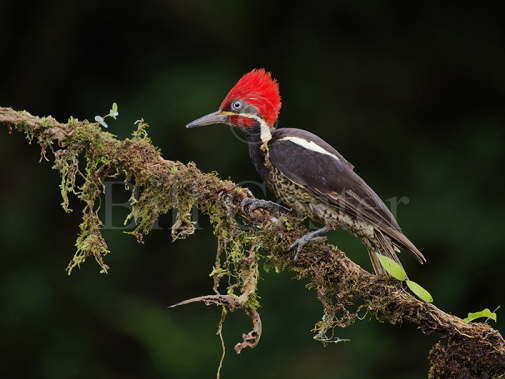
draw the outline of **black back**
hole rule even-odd
[[[311,192],[321,200],[331,204],[353,217],[362,219],[377,226],[381,225],[401,231],[397,221],[376,193],[354,172],[353,167],[342,155],[326,142],[317,136],[305,130],[290,128],[283,128],[274,130],[272,139],[269,143],[270,162],[291,180]],[[288,140],[282,140],[287,137],[298,137],[316,144],[329,153],[335,155],[338,159],[331,156],[313,151]]]

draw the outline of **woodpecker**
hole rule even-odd
[[[281,100],[278,83],[265,69],[255,69],[243,76],[227,94],[217,111],[199,118],[187,124],[186,128],[191,128],[214,124],[225,124],[243,130],[247,138],[250,157],[257,171],[277,200],[298,213],[320,224],[321,228],[306,235],[296,241],[290,248],[296,249],[295,260],[297,259],[304,245],[310,241],[323,239],[322,234],[340,228],[350,232],[362,240],[369,253],[373,268],[376,274],[387,275],[376,254],[388,256],[400,264],[397,253],[401,247],[413,253],[421,263],[425,262],[424,256],[402,232],[395,218],[380,198],[354,170],[353,166],[336,150],[329,144],[314,134],[305,130],[292,128],[277,128],[276,124],[281,106]],[[268,202],[260,202],[262,207]]]

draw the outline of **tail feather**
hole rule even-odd
[[[373,251],[369,248],[368,250],[370,259],[375,273],[378,275],[385,276],[383,275],[388,276],[388,275],[387,271],[383,268],[379,260],[378,261],[377,253]]]
[[[380,232],[380,231],[376,229],[376,234],[381,234],[385,238],[392,240],[397,244],[402,247],[414,254],[420,263],[422,264],[426,262],[426,259],[422,253],[416,247],[400,230],[396,230],[391,228],[387,228],[384,232]],[[386,235],[382,234],[385,233]]]

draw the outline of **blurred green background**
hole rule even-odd
[[[0,2],[0,105],[66,120],[68,116],[93,119],[94,115],[107,113],[113,100],[119,104],[120,120],[110,123],[110,131],[124,138],[133,130],[133,122],[142,117],[151,124],[150,134],[167,159],[196,162],[203,171],[217,170],[221,176],[239,182],[258,180],[243,144],[224,125],[189,131],[184,128],[186,122],[216,109],[223,97],[240,76],[254,67],[267,67],[280,82],[284,105],[280,120],[281,126],[305,128],[325,138],[355,165],[359,174],[385,199],[407,197],[410,201],[397,207],[400,224],[429,260],[423,267],[403,254],[409,275],[430,290],[438,307],[457,315],[503,304],[504,249],[505,33],[503,6],[443,5],[435,1],[420,2],[338,1],[333,2],[201,1],[51,1],[27,3],[7,0]],[[112,269],[109,275],[98,275],[98,267],[91,259],[70,277],[63,271],[72,255],[81,206],[73,201],[74,214],[66,215],[59,206],[59,177],[48,162],[38,164],[39,148],[28,145],[21,135],[0,131],[0,243],[2,255],[0,286],[1,378],[213,378],[221,352],[215,333],[220,311],[195,304],[168,311],[167,306],[181,300],[211,292],[210,272],[216,244],[205,219],[201,219],[202,230],[187,240],[169,243],[170,214],[160,220],[161,230],[154,230],[143,246],[117,228],[104,232],[113,253],[106,258]],[[325,347],[313,340],[310,330],[322,312],[313,292],[309,292],[289,273],[265,273],[260,284],[264,333],[259,347],[236,356],[231,348],[251,326],[242,314],[230,314],[223,330],[228,350],[222,378],[425,378],[428,352],[435,340],[407,325],[394,327],[367,319],[337,333],[353,342]],[[368,257],[358,242],[344,233],[334,233],[330,239],[368,269]],[[113,225],[120,226],[127,209],[113,207]],[[124,202],[127,196],[117,185],[113,193],[114,202]],[[256,184],[250,187],[263,197]]]

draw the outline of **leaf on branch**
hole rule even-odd
[[[109,113],[109,116],[115,119],[116,119],[119,114],[118,111],[118,107],[117,103],[114,102],[112,105],[111,109]]]
[[[492,312],[489,308],[485,308],[485,309],[479,312],[469,312],[468,315],[463,321],[469,323],[474,320],[480,318],[486,318],[491,319],[497,322],[497,317],[496,313]]]
[[[417,283],[406,279],[406,283],[409,289],[420,299],[425,301],[431,303],[433,302],[433,298],[431,294],[425,289]]]
[[[380,262],[383,267],[387,272],[390,275],[394,278],[398,280],[402,281],[406,280],[407,276],[407,275],[404,269],[396,262],[392,259],[383,255],[379,254],[377,254],[378,257]]]

